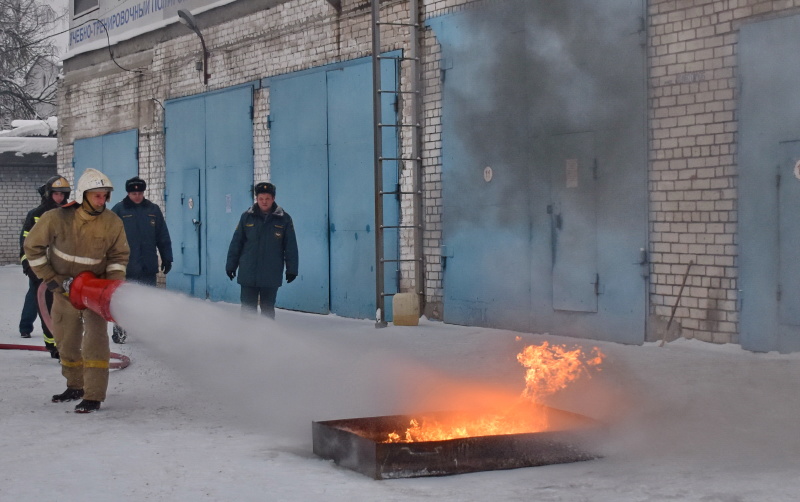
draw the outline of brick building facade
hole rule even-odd
[[[649,219],[649,284],[647,340],[660,339],[675,304],[689,263],[693,263],[673,322],[681,336],[717,343],[739,343],[737,207],[737,32],[743,23],[800,13],[800,1],[769,2],[750,0],[652,0],[642,4],[647,62],[648,165]],[[196,16],[210,51],[208,87],[194,66],[201,55],[196,35],[176,24],[115,45],[116,62],[109,61],[106,49],[69,56],[60,93],[59,170],[71,179],[74,140],[135,128],[139,130],[139,173],[149,182],[148,198],[164,205],[164,101],[318,66],[371,55],[370,2],[342,0],[340,10],[325,0],[289,0],[261,10],[244,1],[238,9],[223,7]],[[442,229],[442,69],[441,48],[432,30],[424,28],[421,32],[420,112],[424,233],[425,315],[442,319],[443,298]],[[259,88],[254,93],[254,181],[270,178],[269,88]],[[492,4],[498,1],[420,0],[421,20]],[[382,50],[409,49],[403,27],[384,31]],[[405,0],[380,2],[385,20],[407,20],[408,4]],[[401,285],[404,290],[413,288],[411,272],[404,268]],[[411,185],[407,173],[402,173],[405,186]],[[403,253],[412,253],[405,242]]]
[[[0,265],[19,264],[19,238],[26,214],[40,204],[41,198],[36,190],[49,179],[56,174],[57,162],[55,154],[57,138],[14,136],[7,133],[0,136],[0,180],[5,188],[0,206],[0,235],[4,236],[0,244]]]

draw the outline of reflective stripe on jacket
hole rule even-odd
[[[130,252],[122,222],[119,217],[108,209],[96,216],[92,216],[82,210],[78,204],[73,203],[66,206],[44,213],[30,231],[24,243],[24,249],[30,265],[36,275],[47,283],[55,280],[60,286],[64,280],[85,271],[90,271],[99,277],[113,280],[124,279]]]

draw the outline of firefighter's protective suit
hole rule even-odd
[[[62,373],[70,389],[84,389],[83,399],[101,402],[105,400],[108,382],[110,350],[107,332],[107,322],[99,315],[89,310],[78,311],[70,303],[64,287],[68,280],[88,269],[98,277],[113,280],[124,279],[129,256],[129,249],[122,222],[112,211],[93,207],[83,197],[84,192],[92,190],[105,190],[109,197],[113,186],[105,175],[93,169],[87,169],[78,183],[75,203],[44,213],[36,225],[31,229],[24,243],[25,254],[34,273],[55,293],[52,312],[53,332],[61,355]]]

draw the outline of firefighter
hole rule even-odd
[[[157,251],[161,258],[160,272],[166,274],[170,271],[173,259],[170,235],[162,212],[159,206],[144,197],[146,182],[137,176],[126,181],[125,186],[127,196],[113,207],[112,211],[122,219],[130,248],[130,259],[126,273],[126,279],[155,287],[157,283],[157,274],[159,267]],[[125,344],[128,333],[115,323],[111,339],[116,343]]]
[[[260,303],[262,315],[274,319],[275,315],[274,307],[278,289],[282,284],[284,268],[287,283],[291,283],[298,275],[298,251],[296,237],[292,219],[275,201],[276,188],[274,184],[262,182],[255,185],[256,203],[242,214],[229,246],[226,265],[226,273],[232,281],[239,269],[238,283],[241,287],[240,299],[242,312],[256,312]]]
[[[98,410],[105,399],[108,385],[110,350],[106,320],[90,310],[76,310],[68,299],[69,287],[73,277],[84,271],[90,271],[98,277],[113,280],[123,280],[130,253],[122,221],[111,211],[105,211],[113,186],[108,176],[89,167],[78,180],[74,202],[44,214],[29,233],[23,245],[31,268],[54,295],[52,314],[54,336],[61,356],[62,374],[66,380],[67,388],[63,393],[52,396],[52,402],[65,402],[83,399],[75,408],[75,413],[90,413]]]
[[[27,213],[20,236],[20,257],[23,273],[29,278],[29,288],[26,295],[19,327],[22,338],[30,338],[34,321],[38,312],[39,317],[44,336],[44,342],[53,359],[58,359],[59,355],[51,332],[45,321],[38,304],[37,295],[38,288],[42,282],[32,271],[23,247],[24,241],[31,229],[45,212],[63,205],[67,202],[71,191],[69,183],[64,177],[57,175],[48,179],[38,190],[41,197],[41,203],[36,207]],[[45,295],[47,308],[49,313],[52,305],[52,294],[46,291]]]

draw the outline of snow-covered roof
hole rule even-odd
[[[19,157],[32,154],[39,154],[44,157],[55,156],[57,149],[57,138],[53,137],[57,130],[57,117],[50,117],[45,120],[15,120],[11,122],[13,129],[0,132],[0,154],[10,153]]]
[[[50,117],[45,120],[13,120],[10,124],[14,128],[10,130],[0,131],[0,137],[47,137],[55,135],[57,131],[57,117]]]
[[[4,137],[0,136],[0,154],[9,153],[14,153],[18,156],[22,156],[30,154],[40,154],[45,157],[56,155],[57,147],[57,138],[51,137]]]

